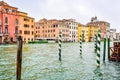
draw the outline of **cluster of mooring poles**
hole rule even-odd
[[[22,64],[21,66],[22,62],[22,45],[23,41],[22,43],[22,37],[20,36],[18,36],[18,40],[17,43],[18,47],[17,52],[17,72],[16,70],[17,78],[16,76],[17,80],[21,80],[21,74]],[[98,34],[96,36],[95,34],[94,42],[95,40],[94,50],[96,54],[96,60],[97,64],[96,62],[97,67],[100,67],[100,47],[101,39],[100,30],[98,30]],[[61,58],[62,41],[62,32],[59,32],[59,36],[58,40],[59,46],[59,61],[63,60]],[[106,52],[106,37],[104,37],[104,42],[103,57],[103,62],[105,62]],[[84,36],[80,35],[80,56],[82,53],[82,45],[83,37]],[[110,58],[110,39],[108,36],[108,61]]]
[[[61,52],[62,40],[62,32],[60,32],[59,35],[59,41],[58,39],[59,47],[59,61],[61,61]],[[80,56],[82,53],[82,42],[83,38],[80,34]]]
[[[98,29],[98,35],[95,35],[94,40],[95,43],[94,48],[95,48],[94,51],[96,54],[96,61],[97,63],[96,62],[97,67],[100,67],[100,53],[101,47],[100,49],[101,45],[100,47],[101,41],[100,29],[99,31]],[[108,41],[107,49],[108,51],[108,60],[110,60],[110,40],[109,35],[107,39],[105,35],[104,37],[104,38],[103,42],[104,40],[103,44],[104,42],[103,49],[103,62],[105,62],[106,54],[106,41]]]

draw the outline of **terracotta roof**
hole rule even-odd
[[[11,6],[5,2],[4,1],[0,1],[1,6],[5,6],[13,8],[18,9],[18,8]]]

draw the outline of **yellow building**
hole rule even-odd
[[[82,33],[82,27],[83,25],[79,23],[78,26],[78,41],[80,41],[80,36]]]
[[[96,35],[99,28],[98,26],[90,25],[85,25],[79,24],[78,27],[78,42],[80,39],[80,35],[84,36],[83,37],[83,41],[88,42],[94,41],[94,39],[95,33]]]
[[[94,41],[95,34],[96,35],[97,35],[99,27],[94,25],[87,25],[88,29],[89,27],[88,32],[88,37],[90,42],[93,41]]]
[[[28,14],[24,12],[19,11],[18,15],[19,13],[19,21],[20,25],[18,29],[19,31],[19,35],[23,37],[22,38],[24,42],[24,43],[28,43],[28,41],[34,41],[34,18],[28,16]]]

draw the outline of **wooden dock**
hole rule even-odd
[[[112,51],[112,53],[110,57],[110,61],[116,61],[120,62],[120,42],[117,41],[113,43],[114,45],[114,47],[112,47],[108,48]]]

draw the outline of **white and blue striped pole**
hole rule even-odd
[[[101,41],[100,29],[98,30],[97,43],[97,53],[96,51],[97,59],[97,67],[100,67],[100,42],[101,44],[100,39]]]
[[[59,59],[61,62],[61,53],[62,41],[62,32],[60,32],[59,35],[59,42],[58,40],[59,44]]]
[[[82,36],[80,34],[80,54],[82,54]]]

